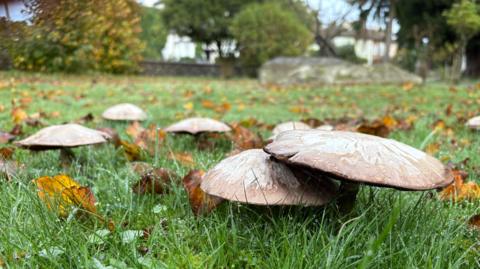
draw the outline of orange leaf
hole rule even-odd
[[[45,203],[49,209],[54,210],[54,209],[58,210],[58,214],[63,217],[67,217],[71,207],[79,207],[89,212],[96,214],[95,199],[94,195],[88,187],[84,187],[66,175],[58,175],[53,177],[46,176],[38,178],[32,181],[37,185],[38,190],[37,194],[41,200]]]
[[[215,109],[216,112],[221,113],[225,113],[231,110],[231,104],[227,102],[222,103],[219,107],[218,105]]]
[[[458,202],[465,200],[476,200],[480,198],[480,187],[477,183],[473,182],[469,182],[465,183],[464,180],[467,178],[468,174],[461,170],[453,170],[452,173],[454,177],[454,183],[453,183],[442,190],[440,194],[440,200],[452,200]]]
[[[201,104],[203,105],[201,106],[207,109],[214,109],[216,105],[212,101],[208,100],[202,100]]]
[[[151,155],[155,154],[156,147],[162,145],[166,137],[166,132],[158,128],[154,125],[151,125],[148,129],[144,129],[136,138],[134,142],[137,145],[147,152]]]
[[[370,123],[364,123],[357,127],[356,130],[358,132],[377,136],[384,137],[388,137],[388,136],[390,132],[389,128],[382,122],[378,120]]]
[[[11,147],[4,147],[0,148],[0,159],[2,158],[6,160],[11,159],[12,156],[15,151],[15,148]]]
[[[393,128],[397,127],[398,123],[396,119],[392,117],[387,115],[382,118],[382,122],[386,127],[390,129],[395,129]]]
[[[200,188],[200,184],[203,176],[205,172],[201,170],[191,170],[183,179],[183,186],[187,192],[190,204],[193,212],[195,216],[197,216],[211,212],[215,208],[222,202],[224,201],[223,199],[218,197],[209,195]]]
[[[425,150],[428,154],[433,155],[434,155],[438,152],[440,148],[440,144],[436,143],[430,143],[426,148]]]
[[[142,132],[145,130],[140,124],[138,121],[135,121],[129,125],[125,130],[126,134],[133,138],[135,140],[140,134]]]
[[[168,156],[168,159],[172,160],[177,161],[186,166],[191,166],[189,167],[195,166],[195,162],[192,155],[190,153],[182,152],[169,152]]]
[[[12,120],[14,124],[20,124],[25,121],[28,117],[27,113],[25,111],[18,107],[15,108],[14,107],[11,113],[12,119]]]
[[[403,90],[408,91],[412,90],[414,88],[415,84],[411,82],[407,82],[402,85]]]

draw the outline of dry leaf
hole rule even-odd
[[[4,159],[7,160],[11,159],[14,152],[15,152],[15,148],[13,147],[4,147],[0,148],[0,159]]]
[[[168,159],[180,162],[182,165],[191,167],[195,166],[195,162],[193,158],[192,154],[184,152],[169,152],[168,156]]]
[[[24,122],[28,117],[27,113],[25,111],[18,107],[12,109],[11,114],[12,120],[14,124],[20,124]]]
[[[71,207],[79,207],[87,211],[96,215],[95,198],[89,187],[82,186],[71,178],[66,175],[59,175],[52,177],[46,176],[33,180],[38,189],[37,193],[39,197],[47,206],[50,210],[58,210],[58,214],[63,217],[67,217],[70,211]]]
[[[142,159],[141,156],[141,152],[142,152],[141,148],[137,145],[123,140],[120,140],[120,144],[124,151],[126,158],[130,161],[137,161]]]
[[[162,194],[168,191],[168,187],[174,180],[174,179],[178,177],[174,172],[167,169],[162,168],[159,168],[148,171],[142,175],[140,181],[139,181],[133,185],[132,189],[134,193],[143,195],[144,194],[152,193],[157,194]]]
[[[473,182],[464,182],[468,175],[467,173],[461,170],[453,170],[452,173],[454,177],[454,182],[450,185],[443,189],[440,193],[440,200],[451,200],[457,202],[468,200],[478,200],[480,197],[480,186]]]
[[[188,111],[192,111],[194,106],[192,102],[189,102],[183,105],[183,107],[184,109]]]
[[[200,188],[200,184],[203,176],[205,172],[201,170],[191,170],[183,179],[183,186],[187,192],[190,204],[193,212],[195,216],[207,214],[217,207],[220,203],[224,201],[223,199],[218,197],[209,195]]]
[[[135,121],[129,125],[125,130],[126,134],[133,138],[135,140],[140,134],[141,133],[145,130],[140,124],[138,121]]]
[[[111,138],[110,139],[116,147],[120,147],[121,145],[120,138],[116,130],[115,129],[104,127],[100,127],[102,128],[98,128],[95,130],[101,131],[108,134]]]
[[[426,152],[430,155],[434,155],[438,152],[440,148],[440,144],[436,143],[430,143],[425,149]]]
[[[236,123],[231,126],[232,130],[228,135],[230,139],[234,142],[236,148],[243,150],[258,148],[262,148],[264,145],[264,143],[261,137],[248,129],[244,127],[243,127],[239,124]]]
[[[309,109],[302,106],[294,106],[290,108],[289,111],[297,114],[306,114],[310,112]]]
[[[206,108],[207,109],[215,109],[216,106],[215,103],[209,100],[205,100],[207,99],[201,101],[202,107]]]
[[[411,82],[407,82],[402,85],[403,90],[408,91],[412,90],[414,88],[415,84]]]
[[[472,216],[468,221],[468,225],[472,228],[480,230],[480,215],[479,214]]]
[[[155,153],[156,149],[162,145],[167,135],[167,133],[161,129],[156,127],[156,125],[150,125],[149,129],[145,129],[135,138],[134,143],[153,156]]]
[[[377,120],[373,122],[369,123],[364,123],[357,127],[356,130],[358,132],[377,136],[384,137],[388,137],[390,130],[383,122]]]
[[[215,108],[215,110],[217,113],[221,113],[223,114],[231,110],[231,104],[227,102],[225,102]]]

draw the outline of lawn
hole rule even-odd
[[[333,203],[323,207],[262,207],[226,202],[207,216],[194,217],[186,193],[181,184],[173,184],[171,193],[163,195],[138,195],[132,193],[131,186],[140,178],[130,169],[122,150],[109,145],[74,149],[77,159],[70,167],[63,167],[56,151],[33,153],[17,148],[13,158],[26,166],[9,182],[0,180],[0,259],[6,267],[47,268],[371,268],[467,268],[480,267],[479,233],[468,226],[467,222],[472,215],[479,213],[479,201],[455,203],[439,200],[437,192],[409,192],[366,186],[362,187],[353,211],[348,215],[340,214]],[[357,86],[279,89],[274,87],[265,88],[253,80],[224,80],[192,78],[149,78],[143,77],[40,75],[17,73],[0,73],[0,131],[9,131],[13,126],[10,110],[14,99],[30,115],[43,111],[42,121],[47,125],[73,121],[91,112],[95,117],[88,127],[114,127],[124,140],[130,140],[124,131],[128,124],[103,121],[100,116],[105,108],[121,102],[130,102],[141,106],[149,115],[148,121],[141,123],[146,127],[153,123],[161,127],[186,117],[196,115],[217,118],[229,123],[251,118],[267,124],[310,118],[336,120],[344,118],[374,120],[387,115],[399,120],[408,119],[412,122],[411,128],[395,129],[388,136],[415,147],[426,149],[442,161],[461,165],[472,181],[479,181],[479,134],[464,127],[465,119],[480,113],[480,85],[467,83],[454,87],[440,83],[431,83],[406,90],[400,86]],[[51,176],[64,173],[92,189],[96,197],[98,212],[115,222],[116,229],[103,237],[93,236],[106,231],[105,224],[95,218],[79,219],[72,216],[65,219],[60,218],[40,201],[31,180],[46,175]],[[214,149],[200,150],[192,137],[186,135],[168,136],[161,151],[145,160],[155,166],[168,168],[183,176],[192,168],[167,158],[165,151],[192,153],[195,163],[194,168],[207,170],[221,160],[233,148],[229,141],[218,142]],[[125,231],[140,231],[148,228],[151,232],[147,238],[125,238]],[[219,111],[203,107],[206,100],[226,109]],[[269,129],[252,127],[265,138],[270,135]],[[24,126],[24,137],[32,133],[40,127]],[[444,129],[432,133],[439,120],[445,123]]]

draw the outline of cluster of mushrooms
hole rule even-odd
[[[271,142],[262,149],[254,149],[246,150],[224,159],[207,172],[202,178],[200,187],[207,194],[227,200],[256,205],[296,205],[319,206],[346,195],[355,197],[359,184],[363,184],[407,190],[427,190],[441,188],[453,183],[453,177],[449,169],[438,160],[422,151],[394,140],[355,132],[337,131],[327,125],[314,129],[301,122],[288,122],[278,125],[272,132]],[[23,140],[16,142],[17,145],[32,150],[60,149],[62,155],[72,156],[70,148],[107,142],[111,137],[108,133],[92,129],[76,124],[62,124],[48,127]],[[232,129],[225,123],[210,118],[189,118],[166,127],[165,132],[197,134],[205,132],[228,132]],[[120,104],[107,109],[101,116],[107,120],[139,121],[145,120],[147,116],[143,110],[132,104]],[[476,122],[477,129],[480,124],[480,117]]]

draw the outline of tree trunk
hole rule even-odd
[[[480,52],[479,54],[480,48],[480,34],[479,34],[470,39],[467,45],[465,53],[466,53],[466,59],[467,63],[466,74],[467,75],[473,78],[479,78],[480,76]]]
[[[393,21],[396,15],[395,12],[394,4],[394,0],[390,0],[389,13],[388,20],[386,25],[385,40],[385,52],[383,61],[385,62],[389,62],[390,58],[390,49],[392,42],[392,35]]]
[[[457,83],[460,80],[461,76],[461,68],[463,56],[465,51],[466,44],[466,40],[463,36],[459,41],[459,45],[455,56],[454,57],[452,65],[452,75],[451,79],[453,83]]]

